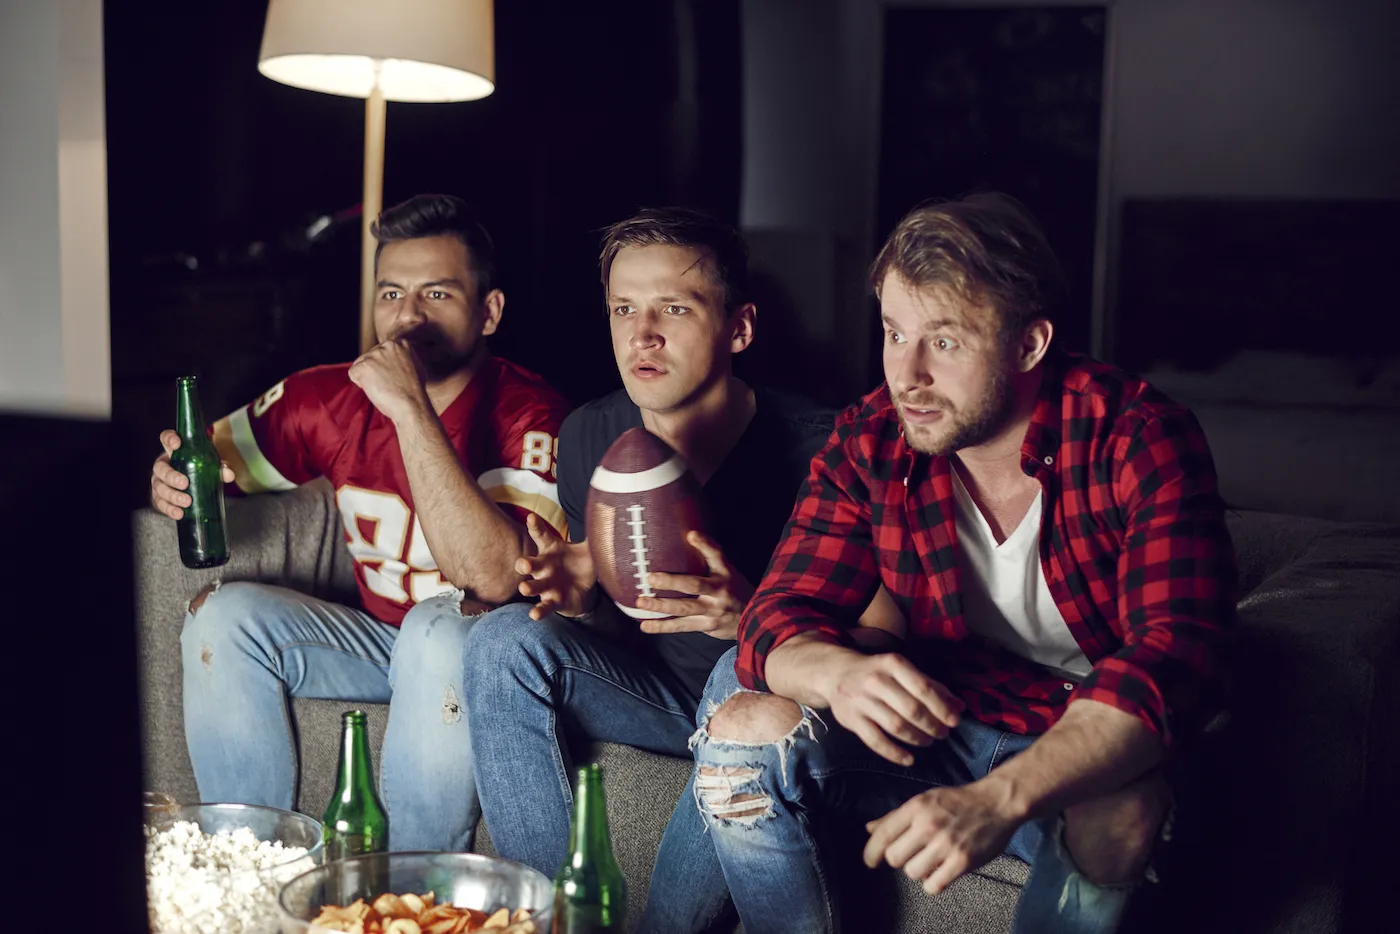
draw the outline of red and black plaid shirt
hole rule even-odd
[[[1193,415],[1136,378],[1083,357],[1057,353],[1047,360],[1042,386],[1022,448],[1023,470],[1043,485],[1044,507],[1039,547],[1043,574],[1060,612],[1094,670],[1078,685],[969,631],[963,618],[957,567],[954,495],[949,459],[918,454],[906,444],[887,387],[882,387],[842,414],[827,445],[819,452],[765,577],[744,613],[739,632],[738,677],[747,687],[766,691],[765,664],[774,647],[802,632],[850,646],[848,631],[883,582],[909,622],[904,654],[959,695],[977,720],[1014,733],[1035,734],[1048,730],[1072,699],[1092,699],[1135,715],[1167,743],[1195,731],[1220,702],[1224,678],[1218,646],[1221,631],[1233,618],[1235,559],[1207,443]]]

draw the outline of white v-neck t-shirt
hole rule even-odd
[[[988,523],[964,486],[956,469],[952,469],[954,492],[958,566],[965,622],[970,630],[1001,645],[1020,656],[1078,680],[1086,676],[1092,667],[1068,628],[1045,581],[1038,548],[1043,512],[1044,492],[1039,490],[1025,517],[1000,545]]]

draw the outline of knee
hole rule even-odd
[[[806,714],[799,705],[788,699],[765,693],[742,692],[732,696],[718,707],[704,728],[706,737],[720,745],[704,742],[695,745],[697,767],[694,779],[696,801],[707,824],[713,828],[747,827],[774,817],[774,796],[785,797],[786,782],[778,777],[788,768],[784,765],[786,746],[804,723]]]
[[[1068,808],[1065,813],[1065,845],[1080,872],[1093,883],[1100,885],[1124,884],[1140,877],[1150,859],[1171,799],[1170,789],[1160,772],[1155,772],[1110,795]]]
[[[207,642],[220,638],[256,619],[255,605],[260,597],[258,585],[247,582],[233,582],[226,584],[216,583],[205,587],[188,602],[185,624],[182,633],[182,643]]]
[[[773,694],[745,691],[732,696],[722,703],[710,718],[706,728],[709,738],[723,742],[734,742],[750,744],[776,743],[788,736],[802,723],[805,715],[801,707],[793,701]]]
[[[448,659],[460,661],[470,629],[482,617],[476,616],[477,609],[471,602],[453,594],[446,594],[417,603],[404,616],[395,642],[394,655],[396,659],[402,656],[411,656],[415,666]]]
[[[530,604],[516,603],[503,606],[482,615],[471,626],[467,637],[465,650],[473,669],[508,670],[518,666],[521,662],[543,657],[559,640],[554,630],[555,624],[549,619],[541,622],[529,619]]]

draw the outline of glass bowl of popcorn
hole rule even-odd
[[[152,934],[274,934],[279,930],[277,894],[284,883],[321,862],[321,823],[304,815],[274,808],[236,804],[196,804],[179,806],[148,815],[146,822],[146,869],[149,919]]]
[[[278,896],[282,914],[281,934],[325,934],[332,931],[362,931],[366,934],[399,934],[485,931],[489,934],[549,934],[553,894],[551,879],[523,864],[476,854],[432,852],[391,852],[328,862],[289,881]]]

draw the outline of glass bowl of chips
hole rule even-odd
[[[238,930],[247,934],[276,934],[281,919],[276,900],[283,883],[319,864],[322,850],[320,822],[304,815],[274,808],[236,804],[195,804],[146,810],[146,871],[150,929],[157,934],[211,934]]]
[[[282,916],[281,934],[326,934],[333,931],[363,930],[366,934],[463,934],[482,930],[498,934],[548,934],[553,897],[551,880],[536,870],[511,861],[474,854],[433,852],[397,852],[366,855],[330,862],[295,877],[282,888],[279,900]]]

